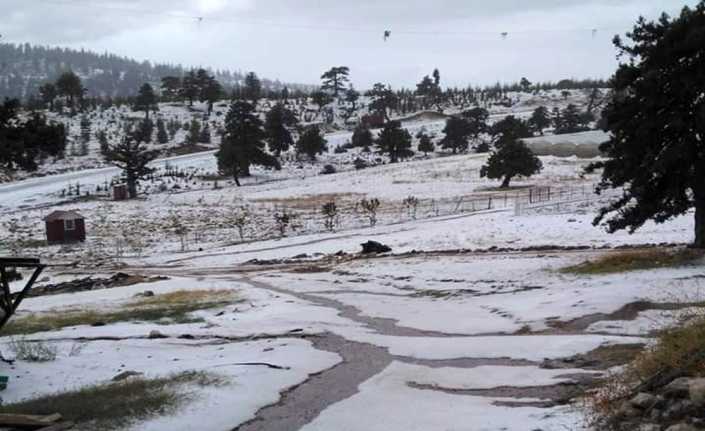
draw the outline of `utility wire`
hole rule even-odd
[[[196,22],[196,23],[215,22],[235,24],[260,25],[277,28],[328,32],[332,31],[374,34],[381,34],[388,31],[392,37],[396,35],[425,36],[500,36],[504,39],[511,38],[512,35],[520,35],[544,33],[548,34],[555,33],[585,33],[594,37],[601,32],[622,31],[626,28],[620,27],[564,28],[545,29],[525,29],[513,31],[507,29],[500,31],[474,31],[422,30],[403,28],[397,29],[393,28],[375,29],[362,27],[300,24],[294,24],[253,17],[212,16],[201,16],[193,14],[125,7],[114,4],[101,4],[94,0],[38,0],[43,2],[57,5],[75,7],[85,7],[108,10],[121,13],[138,16],[145,15],[151,15]]]

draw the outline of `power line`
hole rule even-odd
[[[426,36],[496,36],[506,40],[514,35],[566,33],[584,33],[596,37],[599,32],[623,31],[623,27],[562,28],[525,29],[509,31],[510,29],[498,31],[468,31],[462,30],[458,31],[446,30],[421,30],[405,28],[393,29],[376,29],[365,27],[319,25],[288,23],[253,17],[202,16],[193,14],[125,7],[112,4],[99,4],[94,0],[39,0],[46,3],[74,7],[85,7],[108,10],[131,15],[146,15],[161,16],[166,18],[192,21],[198,23],[210,22],[267,26],[275,28],[328,32],[332,31],[371,34],[384,34],[388,37],[393,35]]]

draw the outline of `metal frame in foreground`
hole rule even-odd
[[[0,258],[0,310],[4,313],[0,318],[0,331],[14,314],[20,304],[34,284],[46,265],[40,263],[40,259],[28,258]],[[34,269],[33,273],[21,291],[13,293],[10,291],[9,268],[27,268]]]

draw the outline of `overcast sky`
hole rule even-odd
[[[256,72],[261,76],[290,82],[317,83],[322,71],[334,65],[349,65],[355,86],[366,88],[375,82],[391,83],[394,87],[411,86],[438,66],[444,85],[490,84],[499,81],[515,81],[524,76],[533,81],[557,80],[568,77],[609,77],[617,65],[611,40],[614,34],[628,32],[639,15],[654,19],[663,11],[676,15],[683,6],[696,4],[697,0],[286,0],[0,0],[3,13],[0,29],[4,42],[26,42],[84,48],[101,52],[107,51],[144,60]],[[383,38],[384,29],[392,32],[386,43]]]

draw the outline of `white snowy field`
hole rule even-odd
[[[239,187],[223,179],[218,186],[197,176],[213,172],[215,162],[211,153],[173,157],[168,164],[197,174],[185,180],[161,177],[137,201],[113,202],[102,196],[76,199],[60,195],[66,184],[78,181],[85,187],[100,185],[114,175],[114,170],[83,171],[36,178],[0,186],[1,249],[22,246],[52,265],[42,277],[40,285],[125,273],[169,278],[125,286],[25,298],[14,323],[56,322],[24,334],[0,336],[0,351],[10,358],[19,342],[55,347],[55,359],[39,363],[18,357],[13,365],[1,364],[0,371],[11,379],[2,396],[5,404],[105,383],[126,370],[141,373],[147,378],[166,377],[176,372],[199,371],[219,376],[223,383],[206,387],[188,383],[177,389],[189,397],[179,409],[130,423],[123,430],[328,430],[369,431],[587,429],[579,403],[562,392],[622,364],[607,361],[598,352],[649,344],[654,331],[677,322],[703,300],[701,261],[675,267],[590,275],[564,271],[571,266],[619,251],[619,247],[676,249],[692,240],[693,216],[689,213],[662,224],[648,223],[635,233],[609,233],[592,223],[596,213],[615,194],[593,195],[595,175],[582,175],[588,160],[543,155],[544,172],[531,178],[515,178],[509,191],[496,190],[498,183],[478,177],[486,155],[444,155],[354,170],[349,163],[358,156],[374,162],[375,154],[332,152],[351,136],[346,131],[328,135],[331,150],[315,164],[287,161],[282,172],[257,171]],[[181,319],[129,317],[143,299],[181,293],[228,295],[222,303],[189,311]],[[87,243],[68,246],[43,246],[43,216],[56,209],[77,209],[87,218]],[[360,257],[360,243],[376,240],[393,248],[388,256]],[[320,207],[331,200],[341,208],[331,232],[324,227]],[[381,200],[375,227],[358,204],[362,198]],[[273,215],[288,210],[299,217],[280,235]],[[232,215],[246,206],[249,219],[240,238]],[[443,122],[416,121],[406,127],[438,132]],[[545,100],[520,100],[521,114]],[[335,175],[319,174],[324,163],[341,168]],[[414,209],[402,202],[411,195],[420,201]],[[14,242],[10,226],[18,226],[22,241]],[[121,319],[104,317],[122,311]]]

